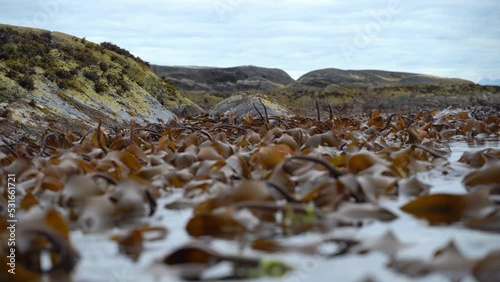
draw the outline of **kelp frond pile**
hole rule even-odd
[[[320,255],[325,259],[340,259],[343,255],[380,251],[390,256],[389,268],[409,276],[416,277],[436,272],[457,277],[472,275],[480,281],[499,281],[500,250],[494,250],[484,258],[474,259],[463,256],[453,242],[437,252],[430,261],[398,259],[394,254],[411,242],[402,243],[390,232],[376,240],[362,240],[327,235],[342,228],[357,228],[375,221],[392,221],[402,214],[383,206],[382,199],[404,198],[407,202],[399,210],[434,225],[456,224],[456,228],[467,228],[500,233],[500,151],[493,149],[465,153],[459,161],[472,169],[463,179],[462,194],[433,193],[432,187],[415,177],[416,173],[449,166],[450,141],[478,140],[499,137],[500,119],[499,114],[479,115],[474,113],[426,111],[412,116],[397,114],[384,117],[375,109],[369,118],[344,118],[332,115],[326,120],[295,117],[291,118],[260,116],[240,120],[232,116],[203,116],[143,126],[132,123],[128,129],[107,128],[101,124],[89,132],[54,132],[49,130],[36,141],[20,143],[3,135],[0,142],[1,186],[0,206],[2,247],[0,251],[0,280],[19,281],[38,280],[42,275],[57,281],[68,280],[81,259],[69,235],[76,229],[85,233],[108,232],[117,227],[124,231],[121,235],[113,235],[109,240],[115,240],[121,253],[137,261],[150,240],[168,240],[168,227],[149,218],[164,209],[191,209],[192,215],[184,228],[195,242],[181,247],[159,259],[164,268],[180,268],[179,275],[185,279],[204,279],[204,272],[220,262],[230,262],[234,269],[228,278],[249,278],[285,275],[294,268],[282,262],[267,259],[267,253],[298,252],[307,255]],[[7,234],[7,177],[10,173],[17,176],[17,267],[15,276],[6,276]],[[209,238],[233,241],[262,255],[254,257],[219,252],[206,243]],[[285,240],[304,233],[325,234],[325,240],[295,244]],[[181,199],[164,204],[173,194],[182,194]],[[319,250],[326,244],[335,245],[334,251]],[[46,255],[51,263],[41,263]]]

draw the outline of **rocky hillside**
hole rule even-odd
[[[419,108],[448,107],[464,107],[476,105],[500,104],[500,88],[479,86],[471,81],[455,78],[446,78],[423,74],[374,70],[344,70],[332,68],[317,70],[307,73],[295,81],[282,70],[261,68],[252,66],[227,68],[193,67],[175,67],[151,66],[155,71],[167,81],[173,84],[188,97],[199,105],[208,110],[230,96],[253,93],[254,92],[270,94],[279,102],[308,114],[316,114],[316,101],[320,102],[324,111],[330,111],[329,106],[338,112],[365,112],[373,108],[378,108],[395,111],[419,110]]]
[[[307,89],[311,90],[315,88],[338,87],[381,87],[398,86],[421,85],[457,85],[472,84],[473,82],[465,80],[452,78],[445,78],[422,74],[399,72],[394,72],[378,70],[344,70],[332,68],[312,71],[299,78],[295,83],[289,85],[289,88]]]
[[[266,92],[281,88],[294,82],[294,81],[284,70],[273,68],[267,68],[252,66],[242,66],[226,68],[202,67],[170,66],[164,66],[152,65],[152,69],[160,76],[164,78],[175,86],[192,100],[208,109],[225,98],[237,93],[244,92],[253,92],[254,90]]]
[[[133,119],[139,122],[156,122],[160,119],[167,120],[176,115],[195,115],[202,112],[201,108],[188,99],[173,86],[162,79],[153,72],[148,63],[134,56],[127,51],[111,43],[96,44],[70,35],[42,30],[0,25],[0,123],[4,134],[20,128],[28,131],[43,127],[51,126],[76,129],[95,125],[99,119],[106,123],[125,123]]]

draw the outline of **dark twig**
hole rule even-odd
[[[319,104],[317,100],[315,102],[316,106],[317,116],[317,121],[321,121],[320,112]]]
[[[82,137],[79,143],[81,146],[83,143],[83,142],[88,135],[89,134],[95,129],[90,129],[92,130],[87,131]]]
[[[80,139],[81,138],[83,137],[81,133],[77,131],[73,131],[69,132],[72,133],[74,135],[78,135]]]
[[[472,112],[473,117],[474,116],[476,120],[479,120],[479,118],[476,114],[477,107],[476,109],[475,107],[473,111]]]
[[[382,132],[386,130],[388,127],[389,129],[390,123],[392,118],[398,114],[392,114],[387,120],[387,122],[385,126],[381,131]]]
[[[291,129],[291,127],[286,121],[279,119],[281,118],[274,117],[270,117],[270,120],[274,120],[278,122],[279,123],[283,124],[286,128],[287,129]]]
[[[101,120],[100,120],[98,125],[97,134],[97,138],[98,144],[102,151],[103,151],[106,155],[108,151],[107,150],[103,145],[101,138]]]
[[[33,148],[28,145],[27,144],[26,148],[29,153],[31,153],[32,157],[33,156],[37,154],[37,151]],[[53,148],[50,146],[46,146],[46,147],[54,150],[58,150],[54,148]],[[47,152],[46,154],[48,154]]]
[[[148,128],[140,127],[142,128],[136,128],[133,130],[138,131],[146,131],[152,133],[154,133],[161,136],[161,132],[160,134],[159,130]]]
[[[252,105],[255,109],[263,121],[266,122],[266,120],[261,113],[256,106],[252,100]],[[266,123],[266,127],[267,127],[267,123]]]
[[[303,117],[305,118],[301,118],[299,121],[299,123],[304,123],[302,122],[309,121],[314,122],[316,121],[309,117]]]
[[[17,158],[18,156],[18,154],[10,147],[18,145],[15,143],[12,144],[6,144],[0,145],[0,148],[4,148],[6,149],[13,155]]]
[[[115,185],[117,185],[117,182],[112,178],[108,175],[104,173],[100,172],[96,172],[91,175],[92,178],[96,177],[104,179],[110,184]]]
[[[262,106],[263,106],[265,114],[266,119],[266,123],[269,124],[269,118],[267,110],[267,108],[264,104],[260,98],[259,97],[259,101]]]
[[[196,125],[191,125],[189,126],[181,126],[177,128],[188,130],[192,130],[193,132],[197,130],[199,130],[202,128]]]
[[[42,156],[44,152],[46,147],[47,139],[52,136],[56,136],[55,135],[54,133],[49,133],[51,134],[47,134],[43,139],[41,147],[39,154],[41,156]]]
[[[301,202],[294,197],[294,196],[289,193],[283,188],[277,184],[272,182],[267,182],[267,186],[268,185],[273,188],[289,202],[294,203],[299,203]]]
[[[412,119],[404,116],[400,116],[408,122],[406,125],[406,128],[408,128],[416,121]]]
[[[208,139],[212,142],[213,142],[213,138],[212,137],[206,130],[201,129],[197,131],[197,132],[202,134],[208,137]]]
[[[312,123],[315,124],[320,124],[324,126],[330,130],[332,129],[329,125],[322,121],[316,121]]]
[[[327,256],[330,258],[336,257],[347,254],[351,249],[354,246],[358,245],[360,242],[355,240],[349,239],[333,238],[329,238],[325,240],[324,239],[323,243],[333,242],[339,245],[339,249],[335,252]]]
[[[91,157],[85,154],[81,154],[78,156],[81,156],[83,160],[88,161],[86,162],[90,162],[92,159]]]
[[[147,189],[146,190],[145,192],[150,208],[149,216],[152,216],[155,212],[157,208],[157,203],[153,196],[152,196],[150,191]]]
[[[204,256],[208,256],[213,263],[217,263],[223,261],[228,261],[238,265],[254,266],[258,266],[262,261],[258,258],[246,257],[235,255],[229,255],[223,254],[209,247],[205,244],[198,243],[196,242],[192,242],[185,246],[172,253],[163,260],[163,264],[172,265],[178,264],[182,262],[175,258],[182,257],[186,253],[190,253],[194,252],[204,254]],[[226,279],[222,278],[213,279],[209,278],[207,279],[203,279],[203,281],[219,281]],[[188,279],[191,280],[198,280],[195,276],[194,279]]]
[[[287,211],[288,208],[291,208],[295,213],[300,214],[309,214],[311,211],[306,208],[303,204],[290,203],[286,205],[279,205],[273,202],[266,202],[246,201],[234,203],[233,207],[238,210],[243,209],[258,210],[274,212],[282,211],[283,212]],[[317,218],[321,218],[323,216],[316,208],[312,211]]]
[[[229,128],[236,129],[240,130],[244,132],[248,129],[241,126],[234,125],[228,124],[219,124],[217,125],[216,125],[210,128],[210,130],[212,130],[218,128],[225,127]]]
[[[347,121],[347,125],[349,125],[349,123],[353,126],[357,125],[356,124],[351,118],[345,117],[343,118],[341,118],[341,122]]]
[[[39,269],[28,268],[29,270],[40,273],[50,273],[61,270],[67,272],[71,272],[77,264],[80,258],[79,254],[75,251],[64,237],[58,233],[48,228],[28,227],[22,230],[23,234],[33,235],[37,235],[45,239],[49,242],[47,247],[43,249],[52,252],[58,254],[56,262],[54,261],[51,268],[47,270],[43,270],[37,267]],[[38,252],[41,253],[42,249]],[[32,267],[36,267],[34,264]]]
[[[284,161],[286,162],[297,159],[298,160],[303,160],[312,162],[323,165],[323,166],[327,168],[329,172],[331,177],[336,178],[337,178],[343,175],[341,172],[340,172],[334,167],[329,163],[321,159],[316,158],[309,156],[293,156]]]
[[[446,159],[447,158],[435,152],[430,149],[427,148],[420,145],[414,144],[412,144],[411,147],[413,149],[418,148],[424,151],[425,151],[431,155],[437,158],[442,158]]]
[[[339,147],[340,150],[344,150],[345,146],[348,145],[348,142],[346,142]]]

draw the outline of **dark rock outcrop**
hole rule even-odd
[[[236,117],[241,118],[248,115],[255,116],[259,116],[259,113],[264,116],[267,109],[268,116],[291,116],[292,114],[287,108],[271,98],[261,94],[244,94],[240,95],[235,95],[219,103],[210,110],[208,114],[215,115],[230,115],[234,114]],[[254,108],[257,108],[259,112],[258,111]]]
[[[283,87],[295,81],[287,73],[280,69],[251,66],[244,66],[225,68],[203,67],[165,66],[152,65],[152,69],[158,74],[177,87],[179,90],[187,92],[192,91],[214,91],[234,94],[240,91],[253,90],[269,91]]]

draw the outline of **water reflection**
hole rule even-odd
[[[488,147],[490,147],[495,148],[500,146],[500,140],[498,136],[494,136],[496,137],[489,137],[484,139],[480,138],[476,138],[465,141],[469,148]]]
[[[469,151],[477,151],[489,148],[500,148],[500,138],[496,136],[486,139],[480,139],[476,138],[467,140],[450,142],[449,145],[452,152],[451,156],[449,158],[449,162],[454,162],[458,161],[464,152]]]

